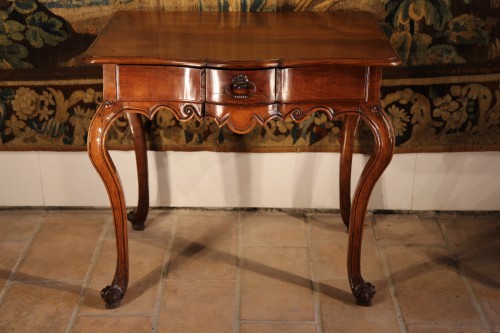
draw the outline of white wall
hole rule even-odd
[[[172,152],[149,152],[151,206],[193,207],[261,207],[300,208],[338,208],[338,154],[320,153],[283,153],[253,154],[200,152],[194,153]],[[500,210],[500,152],[471,153],[397,154],[377,185],[370,201],[370,208],[402,210]],[[72,153],[64,152],[0,152],[0,206],[109,206],[108,199],[103,184],[91,165],[85,152]],[[125,189],[127,205],[135,205],[137,194],[135,163],[133,152],[112,152]],[[368,156],[355,155],[353,166],[353,178],[357,179]]]

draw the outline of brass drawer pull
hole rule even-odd
[[[242,74],[238,74],[234,76],[231,82],[225,86],[225,92],[230,96],[236,99],[244,99],[252,97],[256,91],[256,87],[254,83],[248,80],[247,76]]]

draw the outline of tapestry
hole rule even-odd
[[[295,11],[363,10],[372,12],[403,61],[402,66],[384,69],[383,74],[381,105],[392,121],[396,136],[396,152],[434,152],[500,150],[500,0],[122,0],[0,0],[0,150],[37,150],[64,151],[85,150],[89,124],[102,97],[101,68],[82,63],[80,57],[115,11],[124,10],[266,11],[270,12]],[[329,121],[321,111],[298,125],[290,121],[273,120],[245,135],[236,134],[224,127],[220,129],[213,120],[180,122],[168,111],[160,111],[152,121],[144,120],[149,149],[163,150],[260,151],[338,151],[342,121]],[[122,117],[116,121],[108,136],[108,146],[113,149],[133,149],[133,143],[126,119]],[[371,146],[372,138],[368,127],[360,126],[356,143],[357,151],[364,151]]]

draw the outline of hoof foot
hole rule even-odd
[[[145,229],[145,226],[144,221],[137,221],[136,218],[136,213],[133,209],[133,211],[131,211],[127,214],[127,218],[132,224],[132,228],[137,231],[141,231]]]
[[[367,307],[372,305],[372,304],[371,300],[375,294],[375,288],[371,283],[367,282],[356,286],[356,287],[353,292],[354,296],[355,296],[356,302],[358,305]]]
[[[106,303],[106,309],[112,309],[117,308],[121,305],[121,301],[123,297],[123,293],[121,289],[117,286],[106,286],[101,292],[101,296],[104,300]]]

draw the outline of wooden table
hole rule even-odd
[[[376,289],[361,277],[360,251],[367,204],[374,185],[393,156],[394,136],[390,121],[379,105],[382,66],[398,65],[400,61],[371,15],[363,12],[240,13],[158,12],[121,12],[115,15],[87,52],[85,61],[103,65],[104,99],[93,118],[88,135],[88,153],[109,194],[116,231],[117,263],[114,279],[102,292],[107,308],[118,307],[127,290],[129,269],[128,261],[127,218],[132,222],[134,229],[143,230],[149,206],[145,139],[140,114],[150,118],[160,109],[170,109],[178,120],[213,118],[220,127],[226,125],[234,132],[244,134],[272,119],[290,118],[297,123],[303,121],[315,112],[324,112],[330,120],[340,118],[343,122],[340,169],[340,205],[343,221],[349,229],[348,256],[348,274],[352,292],[358,305],[369,306]],[[139,200],[137,209],[127,214],[121,182],[105,145],[106,134],[113,123],[123,112],[128,116],[134,140],[139,178]],[[354,137],[360,118],[366,123],[373,133],[375,143],[373,152],[362,173],[351,201],[350,179]]]

